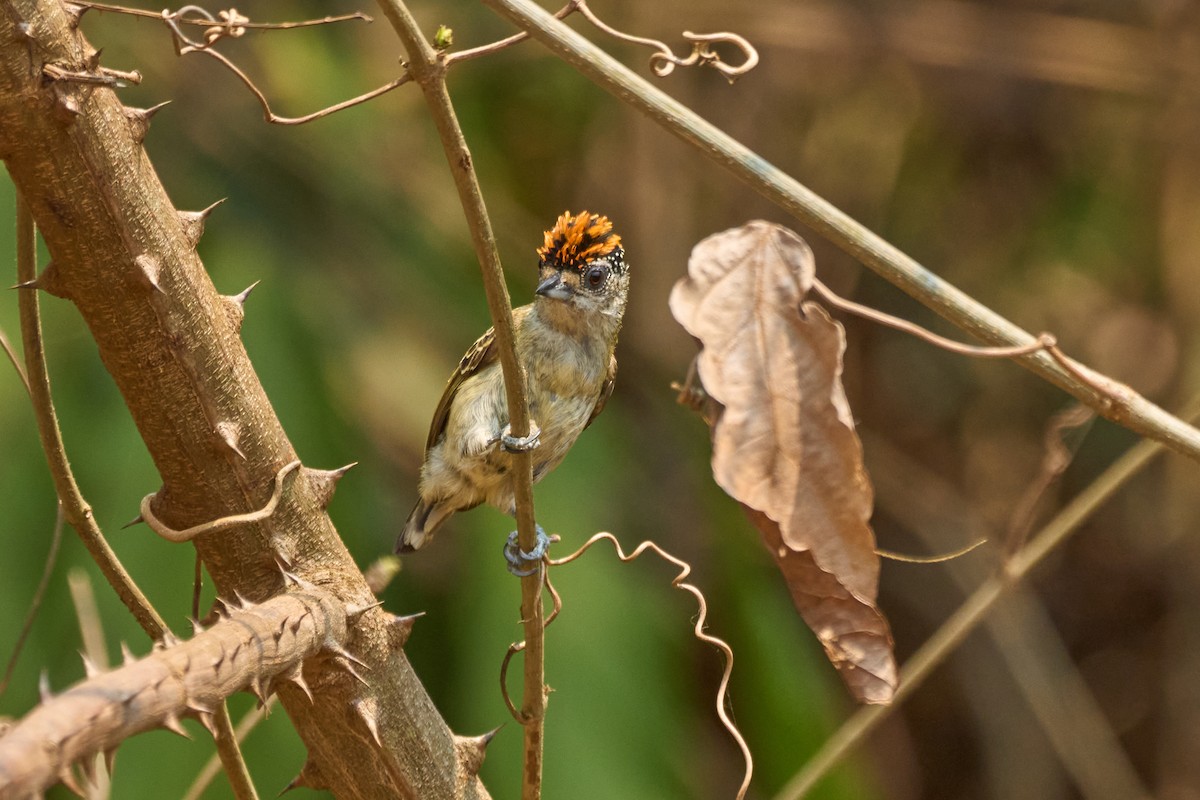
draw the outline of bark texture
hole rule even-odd
[[[39,278],[38,287],[75,304],[96,341],[102,359],[120,390],[163,480],[152,509],[161,521],[178,531],[225,516],[257,510],[268,501],[276,473],[296,456],[240,342],[241,302],[217,293],[194,249],[203,227],[203,216],[179,212],[170,203],[142,147],[149,115],[123,106],[113,89],[95,81],[103,76],[97,52],[78,31],[79,9],[53,0],[0,0],[0,157],[31,209],[53,259]],[[331,659],[317,657],[304,665],[314,699],[292,683],[279,687],[282,702],[309,749],[308,779],[349,798],[487,797],[476,776],[478,756],[446,727],[401,650],[404,626],[380,608],[357,615],[343,645],[364,663],[365,686]],[[348,607],[366,607],[375,600],[324,510],[331,492],[330,473],[304,468],[293,481],[275,513],[264,521],[197,537],[194,542],[220,594],[258,604],[287,589],[281,566]]]

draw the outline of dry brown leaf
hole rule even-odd
[[[673,315],[703,346],[696,365],[705,392],[724,407],[713,427],[713,471],[717,484],[746,507],[784,573],[798,611],[817,635],[854,695],[867,703],[889,702],[896,686],[896,669],[888,624],[875,605],[880,565],[869,520],[874,494],[862,464],[862,453],[841,381],[844,330],[819,305],[803,300],[815,276],[812,252],[798,235],[777,225],[758,221],[707,238],[693,248],[686,277],[676,284],[669,299]]]

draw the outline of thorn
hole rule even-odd
[[[360,698],[353,701],[351,705],[354,711],[364,723],[370,733],[375,744],[382,749],[383,745],[378,728],[377,709],[377,705],[372,698]]]
[[[240,425],[232,421],[223,421],[216,424],[216,431],[227,447],[239,456],[242,460],[246,460],[246,456],[239,447],[240,435]]]
[[[172,647],[181,643],[181,640],[169,630],[164,630],[160,639],[156,641],[156,645],[160,643],[164,649]]]
[[[335,470],[321,470],[305,468],[304,473],[307,477],[317,497],[322,509],[327,509],[334,495],[338,482],[349,470],[358,464],[358,462],[352,462]]]
[[[312,692],[306,680],[303,675],[302,664],[296,664],[292,669],[282,675],[283,679],[295,684],[299,689],[303,691],[308,698],[310,703],[315,702]]]
[[[264,690],[260,677],[256,674],[249,682],[247,688],[257,698],[259,707],[265,706],[267,701],[267,694]]]
[[[102,672],[88,655],[82,651],[80,654],[84,665],[86,677],[90,679],[102,673]]]
[[[378,601],[367,605],[357,604],[345,604],[346,617],[348,621],[353,621],[362,616],[365,612],[383,605],[383,601]]]
[[[44,670],[40,673],[38,685],[39,693],[42,703],[45,703],[53,699],[53,695],[50,685],[47,671]]]
[[[63,7],[68,16],[69,25],[74,28],[77,28],[83,15],[89,10],[90,6],[86,6],[67,2]]]
[[[96,782],[96,753],[88,753],[78,761],[80,772],[86,783],[94,786]]]
[[[177,212],[181,222],[184,235],[193,249],[197,246],[204,232],[206,220],[215,208],[225,202],[226,198],[222,198],[203,210],[197,212],[187,211]]]
[[[239,610],[245,610],[254,604],[245,598],[239,591],[235,589],[234,593],[236,600],[236,604]]]
[[[61,782],[72,792],[82,798],[86,798],[87,794],[77,781],[70,764],[63,766],[58,775]]]
[[[136,659],[131,652],[128,646],[125,642],[121,642],[121,648],[123,663],[126,666],[136,661]]]
[[[305,764],[301,771],[288,785],[284,790],[280,792],[280,796],[285,793],[293,789],[301,787],[317,790],[323,790],[328,788],[328,784],[323,777],[319,769],[310,758]]]
[[[503,726],[500,726],[480,736],[469,737],[454,735],[453,740],[460,761],[465,771],[471,775],[477,775],[484,761],[488,745]]]
[[[317,587],[312,583],[291,572],[281,567],[281,570],[285,583],[291,583],[297,587],[303,589],[316,589]]]
[[[189,704],[189,709],[191,709],[195,717],[215,739],[217,735],[217,732],[214,720],[214,713],[210,710],[195,707]]]
[[[337,664],[340,666],[355,679],[365,687],[370,687],[369,683],[364,679],[348,659],[347,662]]]
[[[278,628],[273,633],[274,642],[279,642],[282,638],[287,627],[288,622],[288,618],[284,617],[280,622]]]
[[[104,751],[104,756],[106,768],[110,776],[112,775],[114,769],[117,747],[113,747]]]
[[[419,612],[414,614],[402,616],[393,614],[392,619],[388,623],[389,634],[391,638],[391,643],[394,648],[402,648],[406,643],[412,631],[415,621],[419,618],[425,615],[425,612]]]
[[[132,137],[136,143],[141,144],[144,140],[154,116],[160,110],[172,101],[168,100],[148,108],[123,107],[123,111],[129,123]]]
[[[55,262],[51,260],[36,278],[13,285],[11,289],[39,289],[53,296],[65,299],[69,296],[64,287]]]
[[[161,270],[161,264],[157,258],[147,254],[143,254],[136,257],[134,261],[140,272],[141,276],[153,290],[161,294],[165,294],[159,282]]]
[[[198,635],[204,632],[204,628],[200,621],[196,619],[188,617],[192,627],[194,635]]]
[[[261,282],[261,280],[256,280],[239,293],[229,298],[239,305],[243,305],[253,291]]]
[[[55,104],[55,113],[59,120],[67,126],[74,122],[81,112],[81,108],[78,99],[72,95],[59,90]]]
[[[137,524],[144,522],[143,518],[140,513],[139,515],[127,522],[123,525],[121,527],[122,530],[127,529]]]
[[[165,729],[177,734],[182,737],[190,740],[192,738],[180,721],[176,714],[170,713],[162,721],[161,726]]]
[[[87,56],[85,58],[85,69],[89,72],[95,72],[99,67],[103,47],[95,50]]]
[[[331,647],[330,649],[332,653],[355,665],[360,666],[366,669],[370,669],[369,665],[356,657],[344,648],[338,647]]]
[[[231,324],[236,332],[240,331],[245,315],[244,303],[252,291],[261,281],[256,281],[241,292],[236,295],[223,295],[222,300]]]

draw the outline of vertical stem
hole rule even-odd
[[[442,142],[471,233],[473,243],[480,266],[504,378],[511,435],[519,438],[529,436],[530,424],[525,371],[517,356],[511,305],[490,222],[470,154],[445,84],[445,58],[424,39],[416,22],[402,0],[378,0],[409,55],[408,70],[422,90]],[[525,736],[525,753],[522,787],[522,800],[535,800],[540,797],[543,753],[543,721],[545,713],[543,615],[541,595],[543,565],[534,574],[522,578],[521,616],[525,631],[525,680],[522,713]],[[536,531],[532,492],[532,453],[527,451],[514,454],[513,476],[519,544],[522,551],[530,552],[536,547]]]

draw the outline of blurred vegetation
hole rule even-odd
[[[1171,0],[1025,0],[903,3],[766,0],[736,9],[715,0],[662,5],[597,1],[596,12],[625,31],[676,41],[679,30],[736,30],[760,46],[762,66],[731,88],[714,72],[678,71],[663,85],[678,98],[974,296],[1031,330],[1053,330],[1067,350],[1172,408],[1196,381],[1191,368],[1200,302],[1200,12]],[[477,269],[439,144],[414,86],[302,128],[266,126],[251,95],[211,60],[174,58],[166,31],[153,22],[90,11],[83,28],[110,66],[142,70],[144,84],[120,91],[135,107],[173,100],[155,119],[145,147],[177,207],[197,210],[224,196],[199,249],[219,290],[232,293],[258,279],[242,336],[289,435],[306,464],[329,467],[356,460],[330,511],[362,566],[390,547],[411,505],[429,415],[458,356],[489,323]],[[539,520],[572,547],[602,528],[631,545],[650,537],[693,563],[712,610],[711,630],[734,645],[733,710],[757,758],[754,797],[770,797],[852,709],[741,512],[711,482],[705,426],[674,402],[668,383],[683,376],[695,348],[666,312],[666,296],[699,238],[754,218],[789,219],[532,43],[455,68],[450,84],[486,194],[516,303],[529,301],[540,233],[563,209],[602,211],[617,222],[635,272],[617,390],[606,412],[536,493]],[[711,709],[720,658],[689,635],[694,609],[650,558],[624,567],[601,548],[554,576],[567,606],[548,634],[547,798],[729,797],[740,779],[740,762]],[[1171,458],[1132,484],[1036,575],[1034,589],[1142,780],[1160,798],[1200,798],[1200,701],[1193,678],[1200,666],[1200,570],[1194,465]],[[1045,423],[1068,399],[1011,364],[967,361],[851,318],[845,376],[879,494],[874,525],[882,548],[912,552],[956,549],[978,531],[996,534],[1037,472]],[[987,636],[977,635],[816,793],[821,798],[1054,798],[1078,795]],[[499,661],[518,628],[518,585],[499,566],[510,519],[482,508],[457,517],[432,548],[410,558],[383,598],[392,612],[424,611],[406,650],[453,730],[473,735],[507,722],[489,751],[482,778],[496,798],[518,797],[521,738],[497,691]],[[194,553],[122,525],[159,481],[125,409],[73,307],[50,297],[44,304],[50,365],[68,450],[86,496],[125,564],[178,632],[186,631]],[[257,80],[280,114],[301,114],[394,78],[402,53],[383,22],[250,35],[223,49]],[[8,653],[42,568],[56,509],[27,401],[14,374],[0,369],[0,586],[0,652]],[[36,704],[39,672],[59,688],[82,678],[79,630],[65,585],[68,567],[91,567],[69,532],[49,594],[0,710],[16,717]],[[962,598],[944,567],[885,563],[881,598],[903,658],[919,645]],[[134,738],[119,751],[114,797],[179,797],[210,750],[158,732]],[[946,331],[931,315],[810,234],[821,278],[845,295]],[[303,747],[280,711],[249,737],[246,757],[263,796],[279,791],[303,765]],[[461,49],[511,32],[482,7],[417,2],[412,8],[429,32],[449,24]],[[1127,431],[1096,423],[1060,488],[1068,497],[1133,441]],[[238,9],[256,20],[298,19],[356,10],[342,2],[242,3]],[[107,641],[143,653],[149,645],[115,598],[97,585]],[[14,296],[0,303],[0,328],[19,340]],[[646,52],[604,43],[645,75]],[[12,218],[12,186],[2,183],[0,218]],[[0,248],[12,253],[11,226],[3,227]],[[205,796],[230,796],[221,778]]]

